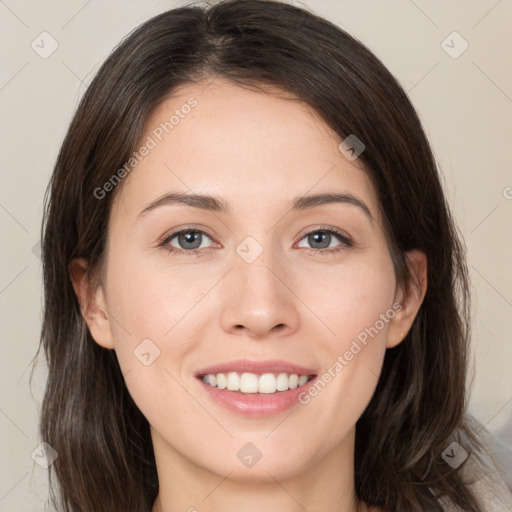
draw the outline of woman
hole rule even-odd
[[[478,512],[488,509],[477,482],[493,468],[480,442],[481,429],[465,413],[469,298],[464,253],[443,194],[432,152],[412,105],[395,79],[367,48],[333,24],[305,10],[275,1],[231,0],[204,8],[188,6],[157,15],[130,34],[106,61],[84,95],[63,143],[47,194],[43,242],[45,304],[42,340],[50,371],[41,417],[41,435],[59,454],[52,466],[57,480],[56,502],[65,511],[286,510],[400,511],[459,510]],[[498,477],[495,486],[505,504],[509,494]]]

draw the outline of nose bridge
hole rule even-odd
[[[230,273],[228,295],[222,315],[222,322],[225,330],[230,331],[242,329],[252,336],[262,336],[278,326],[281,330],[286,327],[291,330],[296,329],[298,322],[298,317],[295,305],[295,296],[290,290],[290,284],[286,283],[286,267],[275,243],[273,243],[272,232],[268,232],[258,237],[248,236],[236,246],[233,260],[234,268]]]

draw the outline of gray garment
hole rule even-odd
[[[471,454],[461,467],[462,476],[472,482],[469,486],[480,500],[485,512],[512,512],[512,447],[504,443],[482,428],[478,435],[487,452],[481,455],[480,460]],[[445,512],[465,512],[459,506],[446,500],[441,500],[441,504]]]

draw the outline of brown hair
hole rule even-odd
[[[404,252],[416,248],[426,253],[428,260],[428,291],[410,332],[401,344],[387,351],[377,389],[356,427],[355,482],[358,498],[389,512],[429,511],[444,495],[468,512],[483,512],[458,470],[450,467],[440,455],[459,430],[467,435],[465,448],[472,456],[480,446],[466,418],[465,387],[469,333],[469,293],[464,251],[444,197],[433,154],[414,108],[398,82],[372,52],[340,28],[305,9],[272,0],[229,0],[204,7],[194,5],[173,9],[148,20],[130,34],[109,56],[84,94],[64,139],[45,198],[42,244],[45,300],[41,342],[50,370],[41,415],[40,434],[60,455],[50,468],[59,482],[51,497],[65,512],[150,511],[159,489],[148,422],[135,405],[125,385],[115,352],[97,346],[89,333],[68,274],[68,265],[74,257],[86,257],[92,270],[99,268],[104,251],[111,204],[122,183],[102,200],[94,193],[129,159],[139,142],[147,115],[179,85],[219,76],[245,87],[277,86],[311,105],[342,140],[352,133],[366,145],[360,158],[378,193],[384,226],[398,281],[411,285]]]

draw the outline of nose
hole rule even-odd
[[[255,261],[249,264],[241,258],[235,257],[234,267],[228,275],[221,290],[222,302],[221,324],[226,333],[242,335],[257,339],[265,338],[276,335],[282,336],[291,334],[297,330],[299,325],[299,312],[297,308],[300,303],[297,293],[294,289],[298,286],[293,282],[292,273],[286,269],[284,264],[278,265],[276,259],[270,260],[264,253]]]

